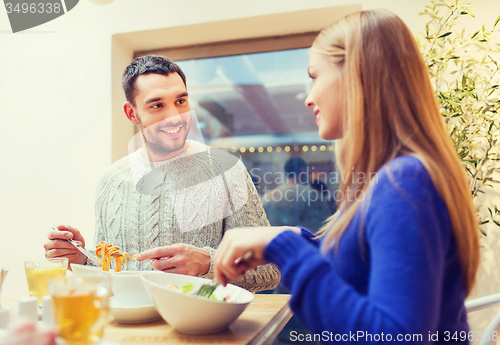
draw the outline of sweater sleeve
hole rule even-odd
[[[248,193],[248,197],[245,205],[223,221],[224,232],[232,228],[243,227],[248,227],[248,231],[252,231],[252,227],[270,226],[258,194],[249,174],[243,165]],[[230,283],[240,286],[252,292],[267,290],[271,290],[278,286],[281,276],[277,266],[273,264],[258,266],[257,271],[249,270],[241,277]]]
[[[104,205],[106,193],[106,185],[102,174],[96,187],[95,202],[94,206],[95,210],[95,218],[94,241],[94,246],[89,245],[90,243],[86,244],[87,249],[94,251],[96,245],[101,241],[106,241],[105,235],[104,224],[104,220],[105,216],[104,214],[105,210]],[[91,266],[98,266],[91,261],[88,257],[85,264]]]
[[[367,293],[361,294],[334,271],[331,261],[336,254],[329,252],[325,255],[303,238],[290,231],[285,232],[276,237],[265,249],[265,259],[278,265],[282,273],[284,285],[291,289],[292,296],[290,304],[293,311],[312,333],[326,335],[322,340],[328,343],[334,341],[334,335],[362,336],[357,338],[350,337],[342,340],[383,343],[363,336],[384,334],[395,341],[398,335],[422,335],[423,344],[429,343],[428,334],[438,328],[440,300],[446,255],[450,241],[450,228],[448,215],[443,202],[438,195],[425,168],[419,163],[408,166],[382,170],[378,177],[378,182],[372,188],[371,197],[362,204],[366,211],[363,232],[369,253],[370,261],[369,283]],[[346,230],[360,231],[357,227]]]
[[[301,237],[302,237],[315,246],[319,248],[320,242],[321,241],[317,238],[315,237],[317,236],[307,229],[299,226],[299,227],[301,230]]]
[[[93,247],[88,241],[85,245],[86,249],[94,251],[95,246],[101,241],[105,241],[104,235],[103,220],[103,209],[102,205],[103,201],[103,191],[104,187],[102,179],[102,174],[97,184],[95,196],[95,202],[94,206],[95,216],[94,241]],[[97,265],[87,258],[84,265],[97,267]]]

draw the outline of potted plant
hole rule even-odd
[[[452,139],[469,177],[471,194],[477,207],[481,233],[486,234],[482,225],[492,222],[500,227],[500,209],[489,200],[483,200],[482,196],[488,188],[492,188],[500,182],[496,177],[500,167],[500,111],[500,46],[496,41],[499,31],[500,15],[490,28],[484,26],[472,33],[468,33],[460,21],[467,16],[474,17],[470,10],[472,4],[453,0],[432,0],[421,15],[429,16],[424,32],[416,38],[429,69],[429,74],[439,102],[441,111]]]

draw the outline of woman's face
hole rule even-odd
[[[345,104],[344,90],[341,78],[342,73],[339,67],[329,59],[327,55],[318,53],[311,50],[308,71],[313,83],[311,90],[305,101],[306,106],[313,109],[319,129],[319,135],[322,139],[329,140],[339,139],[343,137],[343,123]]]

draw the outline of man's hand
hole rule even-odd
[[[79,230],[70,226],[59,225],[56,230],[51,230],[48,235],[48,241],[44,245],[46,258],[54,258],[65,257],[69,259],[69,263],[85,264],[87,258],[65,239],[72,239],[79,243],[85,249],[85,241]]]
[[[166,272],[182,274],[193,276],[199,276],[207,273],[210,266],[210,254],[208,250],[203,248],[199,248],[188,244],[173,244],[173,245],[151,249],[138,254],[136,258],[137,261],[142,261],[150,259],[154,260],[152,264],[154,269]]]

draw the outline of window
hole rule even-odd
[[[333,194],[337,186],[334,173],[333,143],[322,140],[318,135],[314,113],[303,104],[312,83],[307,74],[308,52],[306,48],[228,56],[176,61],[186,74],[191,107],[195,112],[206,144],[240,156],[247,168],[261,197],[269,219],[272,225],[303,225],[316,232],[320,225],[335,209]]]

